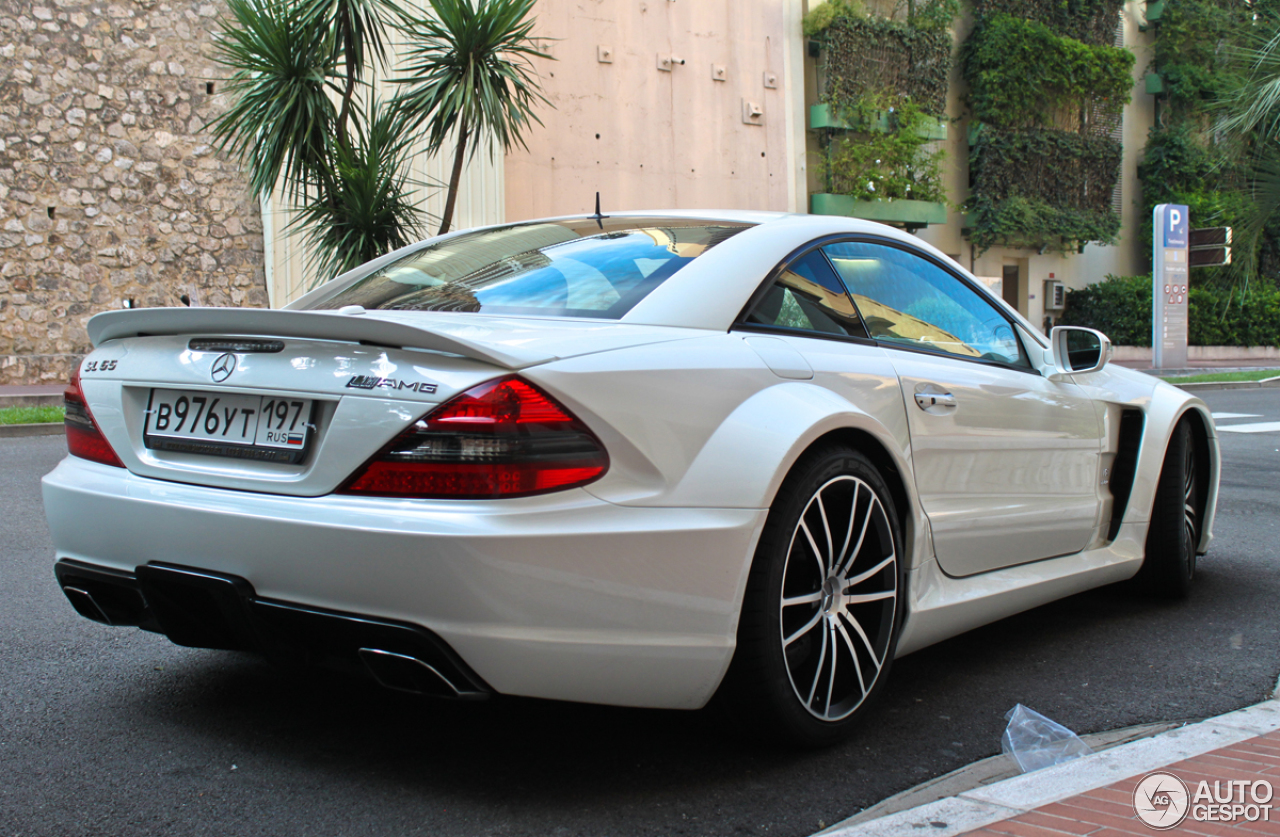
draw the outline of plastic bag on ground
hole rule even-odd
[[[1091,749],[1071,730],[1022,705],[1018,704],[1005,715],[1008,725],[1002,737],[1002,752],[1012,758],[1024,773],[1066,762],[1093,753]]]

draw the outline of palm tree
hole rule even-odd
[[[523,142],[522,131],[536,118],[532,107],[545,102],[528,58],[542,55],[531,38],[533,0],[429,0],[431,10],[421,15],[401,11],[394,0],[228,0],[230,15],[223,20],[216,45],[217,60],[232,71],[225,89],[231,98],[231,107],[211,124],[214,142],[246,167],[254,197],[267,198],[280,188],[300,210],[290,228],[305,234],[315,284],[419,238],[427,214],[409,199],[408,163],[413,139],[425,125],[430,153],[437,153],[456,129],[457,146],[440,233],[450,228],[464,159],[481,145],[472,138],[482,136],[506,149]],[[409,40],[401,95],[386,103],[372,93],[367,77],[375,66],[388,67],[387,31],[397,27]]]
[[[335,142],[326,188],[317,190],[303,202],[293,224],[305,237],[311,252],[310,267],[317,280],[339,275],[379,256],[414,242],[425,234],[420,220],[424,213],[411,200],[407,164],[412,138],[397,131],[397,113],[375,101],[367,121],[361,122],[351,142]]]
[[[1236,49],[1234,57],[1240,70],[1236,83],[1223,99],[1220,108],[1221,118],[1215,128],[1229,141],[1230,159],[1242,167],[1248,179],[1249,215],[1242,235],[1244,259],[1236,270],[1246,278],[1257,270],[1257,246],[1266,234],[1274,235],[1273,227],[1280,218],[1280,14],[1274,10],[1259,8],[1255,14],[1244,45]]]
[[[530,35],[536,20],[530,16],[535,0],[429,0],[430,11],[422,15],[407,14],[400,26],[408,38],[402,91],[395,101],[408,132],[426,125],[429,151],[438,153],[451,135],[456,137],[453,165],[439,235],[450,229],[464,159],[486,142],[492,154],[495,140],[505,153],[515,145],[526,147],[522,134],[532,121],[541,124],[533,109],[539,103],[550,104],[543,95],[529,59],[535,57],[549,58]]]
[[[223,20],[216,46],[218,60],[233,71],[226,88],[232,99],[230,108],[211,124],[214,141],[247,168],[252,192],[260,199],[271,195],[279,184],[290,201],[301,208],[290,229],[304,233],[310,249],[308,264],[316,284],[420,237],[424,212],[408,200],[407,141],[396,135],[396,114],[370,92],[365,76],[374,63],[386,65],[385,39],[390,7],[382,0],[229,0],[230,18]]]

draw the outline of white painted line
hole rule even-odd
[[[1276,432],[1280,431],[1280,422],[1263,422],[1259,423],[1252,423],[1237,425],[1224,425],[1216,427],[1217,431],[1222,432],[1251,433],[1257,433]]]
[[[1262,417],[1258,414],[1247,414],[1228,412],[1214,412],[1210,414],[1214,420],[1234,419],[1245,418],[1255,418]]]

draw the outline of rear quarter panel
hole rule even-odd
[[[914,497],[904,405],[891,365],[875,350],[861,361],[864,368],[824,373],[819,363],[813,381],[786,380],[773,373],[743,339],[749,335],[727,333],[698,339],[582,357],[527,370],[527,376],[550,389],[599,434],[611,456],[610,472],[586,490],[609,502],[634,506],[768,509],[791,467],[809,447],[826,435],[851,428],[871,435],[890,454]]]

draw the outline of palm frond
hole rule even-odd
[[[531,35],[537,20],[531,16],[535,0],[429,0],[431,11],[420,15],[405,14],[398,25],[408,40],[402,76],[395,80],[404,86],[394,102],[406,130],[413,131],[425,125],[429,147],[438,152],[453,129],[463,126],[484,138],[470,147],[472,155],[483,144],[497,144],[504,152],[517,145],[524,147],[524,131],[534,122],[541,124],[534,110],[539,104],[551,104],[543,95],[530,59],[536,57],[548,58]]]
[[[1242,136],[1256,132],[1269,141],[1280,138],[1280,14],[1270,10],[1259,10],[1255,25],[1250,28],[1246,43],[1233,51],[1233,59],[1241,68],[1241,81],[1223,97],[1221,108],[1225,115],[1218,127],[1227,133]]]
[[[357,79],[361,79],[366,68],[374,61],[385,67],[387,63],[386,36],[387,14],[396,15],[399,9],[387,0],[302,0],[297,11],[307,26],[326,29],[335,33],[335,46]]]
[[[216,60],[232,71],[224,86],[232,101],[230,108],[210,124],[214,143],[240,161],[249,174],[251,191],[258,197],[268,196],[282,177],[295,197],[323,179],[335,110],[327,91],[336,75],[336,60],[332,32],[309,25],[298,9],[284,0],[228,0],[230,18],[223,18],[215,44]]]
[[[290,226],[291,231],[303,233],[309,249],[308,270],[313,277],[313,286],[393,250],[423,238],[427,214],[411,199],[410,190],[415,184],[408,178],[406,160],[410,150],[410,138],[398,130],[395,113],[374,99],[370,104],[373,114],[366,120],[365,129],[357,134],[350,148],[339,146],[335,149],[332,185],[313,194],[302,207]]]

